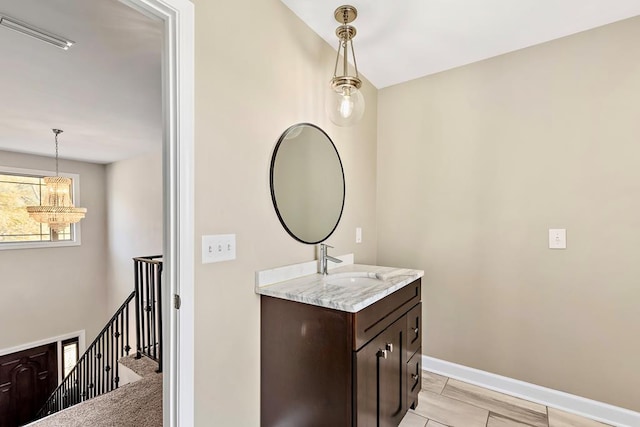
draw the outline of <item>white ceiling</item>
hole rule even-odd
[[[60,157],[102,163],[108,163],[140,154],[162,143],[161,62],[162,27],[160,22],[153,21],[116,0],[0,0],[0,12],[77,42],[67,51],[60,49],[0,26],[0,139],[0,149],[53,156],[55,149],[52,128],[59,128],[65,131],[59,136]]]
[[[351,4],[358,9],[358,17],[352,24],[357,30],[354,45],[359,71],[378,89],[562,37],[640,14],[640,0],[383,0],[281,0],[301,19],[332,46],[337,47],[335,29],[338,25],[333,16],[334,9],[343,4]]]
[[[66,52],[0,26],[0,149],[52,156],[54,151],[52,127],[65,130],[60,139],[60,157],[102,163],[107,163],[141,154],[162,143],[160,59],[162,38],[161,23],[151,20],[116,0],[0,0],[0,12],[69,38],[77,43]],[[358,8],[359,16],[353,24],[359,31],[354,41],[359,69],[376,87],[381,88],[603,25],[640,14],[640,0],[354,0],[349,2]],[[348,0],[281,0],[334,48],[337,44],[333,11]]]

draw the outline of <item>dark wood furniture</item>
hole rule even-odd
[[[384,298],[356,313],[352,313],[261,295],[261,427],[297,427],[397,427],[409,408],[415,408],[421,385],[421,281],[418,279]]]

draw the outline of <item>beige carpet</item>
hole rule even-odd
[[[130,358],[123,362],[144,378],[123,386],[112,392],[100,396],[28,425],[31,427],[124,427],[128,426],[143,427],[162,427],[162,374],[155,373],[153,365],[143,359],[137,360]]]

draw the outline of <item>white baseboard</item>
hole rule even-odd
[[[423,355],[422,360],[422,369],[517,397],[579,415],[619,427],[640,427],[640,413],[608,404],[548,388],[472,368]]]

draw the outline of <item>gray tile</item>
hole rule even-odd
[[[432,420],[429,420],[426,427],[448,427],[444,425]]]
[[[549,427],[603,427],[608,425],[577,415],[565,412],[551,407],[548,408],[549,414]]]
[[[455,427],[485,427],[488,419],[489,411],[477,407],[451,398],[427,391],[421,391],[419,395],[419,404],[415,411],[417,414],[445,425]]]
[[[447,377],[423,370],[422,373],[422,390],[424,390],[439,394],[441,393],[446,384],[448,377]]]
[[[427,423],[428,419],[416,414],[410,410],[405,416],[398,427],[424,427]]]
[[[441,394],[488,410],[492,412],[522,423],[535,427],[548,427],[547,414],[545,406],[473,385],[450,378]]]
[[[486,427],[531,427],[531,425],[518,422],[494,413],[490,413],[488,422]]]

